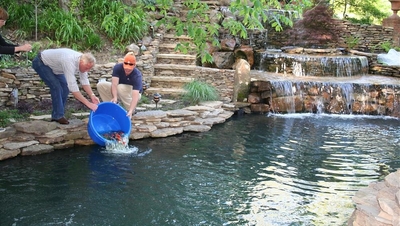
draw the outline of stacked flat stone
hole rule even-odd
[[[371,183],[369,186],[358,191],[353,198],[356,205],[356,209],[349,220],[347,225],[356,226],[400,226],[400,168],[397,171],[389,174],[383,181]]]

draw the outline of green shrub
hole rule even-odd
[[[183,95],[182,96],[183,101],[186,101],[190,103],[195,105],[203,101],[209,101],[218,100],[219,96],[217,90],[212,86],[204,82],[196,80],[193,81],[188,83],[183,86],[185,87],[183,87],[185,91]]]
[[[150,101],[148,97],[142,94],[141,99],[139,101],[138,105],[143,104],[150,104],[151,101]]]
[[[352,49],[357,46],[359,45],[360,39],[359,37],[349,36],[348,35],[345,39],[345,41],[347,45],[348,49]]]
[[[390,49],[395,49],[396,51],[400,51],[400,47],[394,46],[391,42],[387,41],[386,41],[382,43],[381,42],[380,46],[386,53],[389,52]]]
[[[47,33],[46,35],[51,39],[58,40],[58,44],[65,45],[77,50],[82,49],[98,49],[101,47],[102,43],[100,36],[96,32],[90,25],[89,21],[80,22],[74,13],[67,12],[60,9],[58,10],[49,10],[41,16],[42,18],[39,24],[39,29]]]
[[[387,52],[392,48],[392,44],[390,42],[386,41],[382,43],[381,42],[380,46],[383,50],[384,49],[385,52]]]
[[[21,4],[20,4],[13,3],[8,6],[7,11],[9,14],[9,19],[7,20],[7,24],[6,24],[8,28],[12,28],[18,31],[18,32],[17,36],[22,39],[27,38],[33,35],[35,30],[35,10],[33,5],[25,3]]]
[[[0,111],[0,127],[3,128],[8,126],[14,122],[12,121],[16,121],[20,119],[24,119],[25,117],[24,115],[20,114],[18,110],[17,109],[13,109],[11,110],[8,109]]]
[[[147,22],[146,17],[147,14],[143,11],[141,6],[133,7],[129,7],[120,2],[116,1],[109,2],[109,11],[107,15],[105,15],[101,24],[101,29],[106,33],[107,37],[113,41],[113,45],[118,48],[124,48],[124,45],[133,41],[138,41],[142,37],[148,32],[149,22]]]

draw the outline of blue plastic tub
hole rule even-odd
[[[103,102],[98,105],[98,109],[94,112],[91,110],[87,127],[89,135],[94,142],[101,146],[106,146],[106,139],[102,135],[107,133],[114,132],[122,132],[129,137],[131,130],[131,120],[125,115],[127,114],[126,110],[119,105],[111,102]]]

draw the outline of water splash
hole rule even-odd
[[[105,139],[106,140],[105,144],[105,148],[106,152],[110,153],[131,154],[136,154],[138,150],[137,148],[133,147],[134,148],[129,147],[129,134],[125,134],[121,131],[112,131],[114,132],[109,132],[102,135]]]
[[[105,147],[102,151],[103,153],[117,155],[129,155],[133,156],[142,157],[148,154],[153,150],[149,149],[145,151],[141,152],[140,151],[138,147],[131,145],[129,145],[129,135],[119,131],[115,132],[110,132],[102,135],[105,139],[106,137]]]

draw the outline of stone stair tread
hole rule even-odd
[[[189,65],[173,64],[156,64],[152,67],[154,67],[154,69],[160,69],[177,70],[186,70],[190,71],[194,70],[200,66],[193,65]]]
[[[180,54],[157,54],[157,58],[161,58],[174,59],[196,59],[196,55]]]
[[[184,89],[180,88],[161,88],[155,87],[151,87],[145,90],[147,91],[144,92],[152,94],[155,93],[160,93],[161,95],[172,94],[181,94],[185,92]]]
[[[174,48],[178,45],[175,43],[162,43],[159,45],[159,49],[160,47],[169,48]]]
[[[173,39],[180,39],[187,40],[191,40],[193,39],[189,36],[184,35],[178,36],[177,36],[174,34],[165,34],[163,38],[166,39],[164,38]]]
[[[159,48],[164,48],[175,49],[177,45],[177,43],[163,43],[159,45]],[[189,45],[192,47],[195,47],[194,43],[193,45]]]
[[[175,76],[152,76],[151,80],[154,81],[161,81],[168,82],[166,81],[175,82],[189,82],[194,80],[194,78],[190,77],[183,77],[179,76],[181,77]]]

